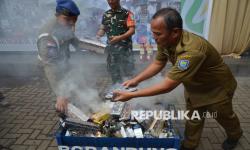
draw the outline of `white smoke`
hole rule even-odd
[[[149,97],[145,97],[135,98],[129,103],[132,103],[134,105],[139,105],[145,108],[149,108],[150,109],[154,107],[155,105],[159,103],[164,105],[167,106],[167,104],[177,104],[181,101],[183,101],[184,97],[183,87],[184,86],[180,85],[179,86],[175,88],[175,89],[168,93],[163,94]],[[152,86],[161,82],[165,79],[164,78],[162,75],[158,74],[150,79],[145,81],[141,83],[138,87],[140,89]]]
[[[100,91],[98,91],[98,88],[96,84],[97,77],[93,76],[93,75],[97,74],[97,71],[92,67],[82,61],[78,59],[77,61],[79,61],[78,64],[74,64],[74,65],[70,67],[72,68],[64,77],[61,81],[59,85],[59,93],[63,93],[70,97],[69,100],[73,104],[87,115],[88,115],[94,112],[97,112],[105,108],[106,108],[105,104],[100,95],[99,96]]]

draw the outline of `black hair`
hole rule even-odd
[[[178,11],[172,8],[168,7],[169,8],[163,8],[159,10],[153,15],[152,19],[155,19],[159,17],[163,17],[164,19],[164,23],[166,24],[167,28],[167,30],[172,30],[174,28],[178,28],[182,29],[183,27],[183,22],[181,17]]]
[[[67,9],[66,8],[62,8],[60,9],[56,9],[56,13],[55,14],[56,16],[63,15],[71,17],[72,16],[78,16],[72,13]]]

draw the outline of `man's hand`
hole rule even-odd
[[[101,36],[97,35],[96,36],[96,40],[100,42],[101,40]]]
[[[128,80],[122,83],[123,86],[128,87],[134,87],[138,85],[139,83],[134,79],[130,79],[132,80]]]
[[[129,100],[133,98],[132,93],[133,92],[119,91],[113,91],[114,97],[114,101],[120,101],[124,102]]]
[[[109,40],[110,44],[113,44],[117,42],[121,41],[121,40],[120,36],[112,36],[112,38],[111,36]]]
[[[67,113],[67,111],[68,99],[64,97],[57,97],[56,108],[56,110],[62,113]]]

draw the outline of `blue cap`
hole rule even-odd
[[[57,3],[56,10],[57,13],[62,14],[69,16],[76,16],[80,15],[80,13],[79,9],[75,3],[74,1],[70,0],[56,0]]]

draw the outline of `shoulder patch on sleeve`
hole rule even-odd
[[[192,57],[191,55],[185,54],[187,55],[182,55],[178,57],[181,59],[188,59]]]
[[[44,37],[48,37],[49,35],[49,33],[43,33],[39,35],[38,39],[40,39]]]
[[[129,11],[128,13],[127,24],[128,27],[135,26],[135,21],[134,14],[133,13]]]
[[[129,15],[130,19],[134,21],[135,20],[134,15],[133,13],[129,11]]]
[[[57,47],[57,46],[56,42],[55,42],[51,40],[52,41],[48,41],[47,43],[47,47]]]
[[[183,71],[188,69],[189,65],[189,60],[185,59],[180,59],[178,62],[178,68]]]

